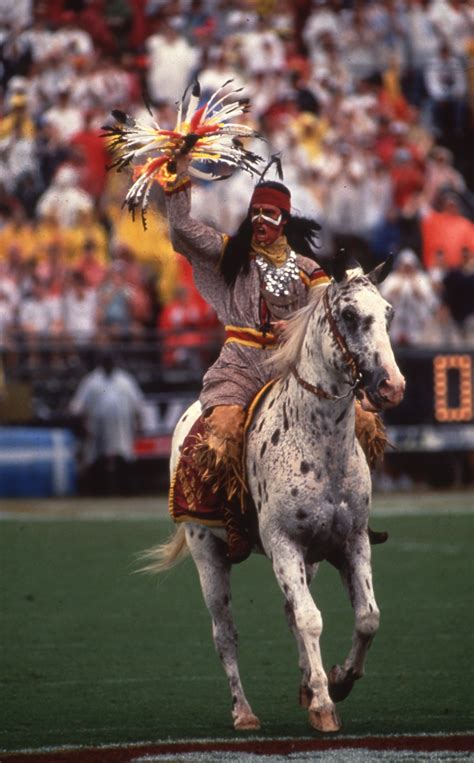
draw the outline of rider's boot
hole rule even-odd
[[[243,446],[245,411],[240,405],[221,405],[213,408],[209,415],[205,417],[206,431],[206,442],[211,455],[212,470],[216,484],[216,489],[222,489],[227,499],[224,510],[224,516],[226,525],[228,544],[228,558],[234,564],[242,561],[248,557],[252,547],[242,513],[240,498],[244,484],[243,473]]]
[[[382,459],[388,440],[384,426],[380,418],[376,413],[364,410],[361,405],[357,402],[355,406],[355,430],[356,436],[364,452],[370,469],[375,468],[376,464]],[[384,531],[380,532],[374,531],[369,527],[368,532],[371,545],[384,543],[388,538],[388,533]]]

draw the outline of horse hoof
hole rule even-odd
[[[235,730],[243,731],[250,730],[257,730],[261,728],[261,724],[257,716],[252,713],[247,713],[236,718],[234,722],[234,726]]]
[[[302,684],[299,689],[299,705],[304,709],[309,709],[313,696],[312,690],[306,685]]]
[[[324,707],[319,710],[314,710],[310,709],[308,714],[310,725],[318,731],[325,733],[333,733],[339,731],[341,727],[341,723],[335,708],[328,707]]]
[[[346,673],[343,669],[336,665],[331,668],[331,669],[328,675],[328,690],[330,698],[334,702],[342,702],[349,694],[353,687],[355,678],[353,676],[350,671]]]

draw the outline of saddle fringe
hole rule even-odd
[[[370,469],[374,469],[377,464],[382,460],[386,449],[390,444],[387,436],[385,427],[379,415],[363,410],[360,405],[356,405],[356,417],[355,426],[356,436],[362,448],[367,460]]]
[[[246,490],[243,475],[242,452],[237,453],[237,449],[230,448],[224,453],[220,453],[210,446],[206,437],[198,435],[193,450],[193,460],[200,473],[203,484],[211,484],[213,493],[223,491],[229,501]]]
[[[167,541],[149,549],[141,553],[139,557],[141,561],[146,562],[145,566],[140,568],[135,572],[144,573],[157,574],[165,571],[171,568],[180,562],[190,553],[186,542],[185,527],[181,524]]]

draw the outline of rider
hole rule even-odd
[[[256,185],[251,198],[247,215],[234,235],[230,237],[191,218],[191,184],[187,169],[189,160],[183,156],[177,162],[177,174],[165,189],[166,207],[172,245],[192,263],[195,284],[202,295],[214,309],[225,330],[225,341],[218,358],[204,376],[200,398],[205,424],[205,435],[193,452],[193,458],[198,461],[204,481],[224,486],[228,501],[225,512],[230,560],[235,564],[249,556],[251,545],[244,527],[238,498],[243,444],[243,430],[247,407],[260,388],[272,378],[271,367],[263,362],[277,345],[281,322],[307,303],[310,288],[330,280],[316,261],[314,238],[321,227],[315,220],[293,215],[291,211],[291,193],[281,182],[261,181]]]

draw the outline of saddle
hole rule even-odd
[[[204,525],[222,528],[227,528],[226,509],[228,501],[226,488],[218,478],[203,480],[199,460],[194,457],[205,435],[205,420],[201,415],[196,421],[184,440],[178,464],[172,479],[169,495],[169,512],[174,522],[194,521]],[[381,457],[387,444],[387,440],[383,424],[378,416],[363,411],[357,403],[356,408],[356,435],[365,453],[371,469]],[[244,429],[244,443],[241,473],[242,477],[240,493],[233,499],[239,501],[242,520],[254,541],[258,543],[258,533],[256,507],[245,485],[245,435],[251,425],[257,408],[276,380],[272,380],[262,387],[248,407]],[[370,545],[383,544],[388,538],[388,533],[374,531],[368,527]]]
[[[203,481],[199,460],[195,458],[195,454],[201,443],[205,434],[205,422],[202,415],[196,421],[184,440],[178,464],[172,479],[169,496],[169,512],[174,522],[193,521],[206,525],[225,528],[225,509],[227,502],[227,496],[225,488],[218,479]],[[237,499],[240,504],[241,513],[249,520],[249,524],[253,524],[251,518],[254,512],[253,503],[245,486],[244,464],[245,460],[245,446],[244,448],[241,472],[243,478]],[[244,427],[244,444],[246,439],[245,434],[252,422],[257,407],[271,387],[275,381],[271,381],[260,390],[252,401],[247,410],[246,419]]]

